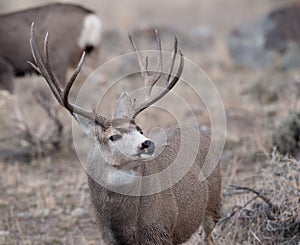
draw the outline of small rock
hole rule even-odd
[[[50,211],[50,210],[46,208],[42,208],[37,210],[36,209],[35,216],[42,217],[47,217],[49,215]]]
[[[33,216],[29,213],[27,212],[23,212],[21,213],[17,213],[17,216],[18,218],[27,219],[31,218]]]
[[[84,213],[85,215],[85,210],[82,208],[75,208],[72,212],[71,214],[72,216],[79,217],[83,215]]]
[[[1,230],[0,231],[0,237],[7,236],[11,235],[10,234],[10,232],[9,231]]]
[[[9,231],[1,230],[0,231],[0,244],[5,244],[9,241],[6,240],[9,239],[10,233]]]

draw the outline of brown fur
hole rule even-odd
[[[43,40],[47,30],[50,34],[49,40],[50,56],[55,74],[60,81],[65,82],[67,69],[76,66],[83,50],[78,46],[77,41],[80,35],[84,18],[93,12],[77,5],[71,4],[50,4],[43,6],[29,9],[12,13],[0,15],[0,63],[1,67],[0,72],[0,88],[6,89],[12,93],[13,87],[13,80],[14,76],[22,76],[27,73],[33,72],[33,70],[27,61],[33,62],[28,42],[30,33],[29,31],[32,21],[38,23],[36,30],[36,36],[39,40]],[[95,47],[96,50],[92,53],[98,52],[99,47]]]
[[[221,177],[219,165],[207,179],[208,180],[202,182],[198,181],[199,173],[200,169],[204,162],[210,143],[210,139],[205,135],[201,135],[201,142],[196,160],[187,174],[177,183],[172,187],[159,193],[148,196],[131,196],[123,195],[110,191],[100,185],[92,178],[88,177],[92,201],[104,244],[138,244],[142,245],[151,244],[179,244],[189,239],[192,234],[196,232],[201,224],[203,223],[207,244],[213,244],[213,239],[211,233],[220,216],[221,202]],[[178,127],[167,130],[168,141],[162,153],[157,157],[152,160],[146,161],[141,161],[136,171],[141,175],[149,175],[152,173],[158,172],[167,167],[176,157],[180,143],[180,130]],[[90,163],[98,159],[96,155],[101,153],[96,151],[89,159]],[[96,164],[106,164],[102,162]]]

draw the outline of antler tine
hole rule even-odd
[[[46,67],[40,54],[36,41],[34,33],[34,21],[31,26],[30,37],[30,43],[32,55],[36,64],[37,65],[35,65],[30,62],[28,62],[32,67],[44,77],[48,84],[51,90],[58,102],[62,105],[63,105],[61,98],[60,90],[57,90],[56,86],[53,85],[50,77]]]
[[[155,74],[150,77],[147,89],[146,96],[149,97],[151,96],[152,89],[153,87],[157,82],[160,78],[162,73],[163,66],[162,59],[161,39],[159,37],[157,29],[155,31],[156,41],[157,41],[156,45],[156,49],[158,52],[158,57],[157,66]]]
[[[143,102],[136,108],[135,109],[132,116],[133,119],[140,113],[154,103],[160,99],[170,91],[175,85],[178,82],[181,75],[183,71],[184,63],[184,58],[181,49],[179,49],[180,57],[180,62],[179,67],[176,74],[172,80],[173,81],[169,82],[171,75],[169,73],[167,83],[164,89],[156,94],[155,96],[148,98]],[[175,38],[174,49],[174,53],[172,56],[170,72],[174,71],[173,70],[174,65],[176,57],[176,55],[178,52],[178,42],[176,36]]]
[[[138,50],[136,45],[131,35],[129,33],[128,35],[131,43],[134,50],[137,55],[142,77],[143,78],[146,90],[146,95],[148,98],[151,94],[152,89],[155,84],[159,79],[161,77],[162,69],[162,60],[161,45],[161,41],[159,37],[158,32],[159,31],[155,30],[156,39],[157,41],[156,48],[159,53],[158,59],[158,63],[156,71],[159,71],[155,74],[151,76],[150,77],[147,70],[148,66],[148,56],[144,59]]]
[[[45,36],[44,43],[44,61],[46,68],[47,71],[52,82],[56,89],[59,93],[60,94],[62,94],[62,90],[59,85],[59,82],[55,76],[52,70],[50,62],[48,47],[48,39],[49,33],[47,32]]]
[[[66,107],[68,107],[72,106],[69,102],[68,98],[69,94],[70,91],[73,84],[74,84],[75,80],[81,69],[84,61],[85,56],[85,52],[83,52],[81,56],[80,60],[76,68],[70,78],[66,85],[64,90],[63,91],[62,96],[63,102]]]
[[[162,96],[164,96],[167,92],[173,88],[178,81],[182,73],[184,65],[184,60],[182,51],[180,49],[179,53],[180,53],[181,60],[180,58],[180,63],[179,68],[176,74],[170,83],[168,83],[166,88],[165,89],[162,93]],[[163,93],[164,92],[166,93]]]
[[[139,65],[141,72],[141,74],[145,83],[145,86],[147,86],[146,84],[148,80],[147,67],[148,64],[147,59],[147,57],[145,61],[144,62],[142,55],[141,57],[140,51],[138,51],[137,47],[131,35],[129,33],[128,35],[129,39],[134,50],[138,58]]]
[[[60,82],[56,78],[52,70],[49,57],[48,46],[48,32],[46,35],[44,42],[44,57],[42,58],[38,47],[36,41],[34,33],[34,22],[31,26],[30,41],[31,50],[36,66],[30,62],[28,62],[32,67],[44,77],[50,88],[55,97],[61,106],[65,107],[77,120],[77,117],[73,114],[75,113],[88,119],[94,121],[100,125],[105,128],[109,126],[110,121],[104,117],[93,112],[87,111],[69,102],[69,93],[74,82],[76,78],[80,71],[84,61],[85,53],[84,51],[82,55],[78,64],[71,77],[64,88],[60,88]]]
[[[172,53],[171,64],[170,62],[170,67],[167,79],[167,83],[169,83],[171,77],[175,62],[176,58],[176,56],[178,49],[178,40],[176,35],[175,34],[174,41],[174,48]]]

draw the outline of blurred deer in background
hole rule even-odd
[[[138,51],[133,39],[129,36],[132,45],[138,57],[141,73],[145,83],[145,100],[141,103],[134,106],[128,94],[123,92],[116,104],[113,119],[109,119],[92,111],[87,111],[69,101],[68,96],[71,88],[83,64],[84,54],[82,56],[78,65],[66,86],[62,88],[59,80],[55,78],[49,60],[47,35],[44,42],[44,56],[41,56],[35,39],[34,30],[32,24],[30,43],[35,65],[31,63],[32,67],[44,77],[59,104],[69,111],[84,129],[88,133],[92,134],[95,140],[95,145],[89,155],[88,166],[100,166],[104,186],[100,184],[89,174],[88,180],[97,221],[100,231],[103,244],[179,244],[186,241],[203,225],[206,244],[214,244],[212,231],[220,216],[221,202],[221,177],[219,164],[205,181],[200,181],[199,176],[210,145],[210,138],[197,131],[196,137],[200,136],[200,144],[194,152],[185,151],[186,155],[195,154],[195,159],[186,175],[171,187],[157,193],[148,195],[126,195],[112,191],[111,188],[130,190],[135,183],[135,176],[148,176],[160,172],[168,167],[175,160],[180,147],[183,128],[177,127],[170,128],[165,131],[167,138],[162,151],[156,155],[160,145],[144,136],[141,128],[136,124],[135,119],[141,112],[163,97],[173,88],[180,78],[184,65],[184,59],[176,38],[172,55],[170,69],[166,77],[165,85],[163,89],[152,95],[152,88],[162,76],[162,65],[161,42],[157,34],[157,49],[160,54],[158,58],[158,71],[151,75],[147,70],[148,66],[148,58],[144,59]],[[180,57],[179,66],[175,76],[171,76],[177,55]],[[187,139],[190,145],[194,144],[195,130],[193,130]],[[185,165],[187,163],[183,162],[179,164]]]
[[[98,60],[98,56],[101,34],[101,22],[94,12],[78,5],[70,4],[62,4],[56,3],[11,13],[0,15],[0,88],[13,92],[13,80],[15,76],[22,76],[33,71],[26,61],[33,60],[28,43],[29,35],[28,28],[34,20],[39,23],[39,28],[37,28],[37,37],[42,39],[47,31],[53,32],[53,38],[49,44],[52,51],[51,55],[52,65],[55,70],[57,78],[65,85],[67,69],[76,67],[76,63],[79,59],[82,52],[84,51],[91,56],[90,61],[96,67]]]

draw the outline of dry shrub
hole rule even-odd
[[[230,193],[236,204],[232,208],[225,218],[221,221],[219,226],[222,234],[221,236],[222,244],[299,244],[300,240],[300,163],[292,159],[285,157],[274,151],[269,158],[262,171],[261,175],[254,186],[250,187],[231,186],[232,193]]]
[[[278,101],[279,97],[280,89],[277,88],[280,86],[269,86],[271,85],[264,81],[259,81],[256,83],[246,91],[243,93],[248,93],[253,96],[253,98],[262,104],[269,104]]]
[[[0,102],[0,111],[4,116],[2,121],[0,112],[0,126],[2,125],[1,131],[3,132],[0,137],[0,159],[5,160],[16,160],[24,162],[30,162],[31,160],[38,159],[60,152],[66,149],[65,145],[71,145],[70,143],[71,139],[69,129],[65,127],[62,119],[59,115],[57,105],[48,96],[43,95],[41,91],[35,91],[32,95],[32,102],[34,105],[31,112],[37,114],[41,121],[35,125],[31,124],[30,120],[24,118],[22,113],[15,100],[14,95],[10,101],[6,99],[4,108],[9,107],[9,112],[1,109],[1,99]],[[37,107],[41,111],[35,111]]]
[[[288,154],[292,156],[296,157],[299,155],[300,151],[300,114],[298,111],[297,113],[293,113],[286,118],[273,133],[273,142],[274,146],[276,146],[278,151],[283,154]]]

